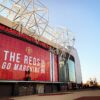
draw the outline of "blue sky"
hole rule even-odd
[[[49,21],[50,25],[55,27],[58,26],[64,26],[69,28],[75,35],[76,39],[75,46],[77,49],[79,56],[81,64],[82,74],[83,80],[84,82],[90,79],[91,78],[98,78],[96,79],[100,82],[100,47],[100,12],[100,0],[41,0],[49,9]]]

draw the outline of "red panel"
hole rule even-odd
[[[57,59],[57,55],[54,55],[54,69],[55,73],[54,77],[55,75],[55,80],[53,81],[58,81],[58,70]]]
[[[23,41],[10,37],[3,34],[0,34],[0,80],[24,80],[26,76],[26,73],[25,73],[28,69],[29,68],[30,68],[30,72],[31,80],[37,80],[46,81],[50,81],[50,55],[49,51],[47,51],[41,48]]]

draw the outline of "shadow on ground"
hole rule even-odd
[[[85,97],[81,97],[74,100],[100,100],[100,96],[89,96]]]
[[[5,98],[0,98],[0,100],[13,100],[15,99]]]
[[[73,94],[71,93],[48,93],[46,94],[38,94],[38,96],[47,96],[58,95],[62,95],[69,94]]]

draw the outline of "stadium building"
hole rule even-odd
[[[16,8],[18,11],[18,7],[23,11],[21,12],[25,11],[17,5],[18,6],[14,5],[12,6],[15,8],[13,12],[12,9],[8,9],[7,7],[5,7],[1,2],[0,7],[9,11],[10,11],[10,19],[4,16],[0,15],[0,91],[0,97],[14,96],[27,95],[37,94],[44,93],[49,93],[61,91],[68,91],[69,89],[73,89],[80,88],[82,83],[82,79],[80,63],[77,51],[72,45],[68,45],[69,42],[65,45],[62,44],[64,41],[62,43],[54,40],[55,35],[53,36],[52,35],[48,36],[47,34],[43,34],[44,31],[47,32],[48,30],[40,30],[41,33],[38,33],[37,28],[39,28],[39,26],[34,28],[32,26],[30,27],[27,25],[32,24],[31,21],[33,21],[29,19],[26,21],[23,16],[23,19],[20,21],[27,22],[25,23],[23,24],[18,22],[19,20],[15,21],[15,19],[19,18],[23,15],[24,16],[25,14],[20,12],[20,16],[18,14],[17,16]],[[12,22],[12,15],[14,15],[14,19]],[[50,36],[52,36],[53,37],[51,40]],[[43,19],[41,22],[45,21]],[[13,14],[16,12],[16,15]],[[46,25],[47,29],[49,28]],[[30,30],[27,28],[31,28]],[[19,3],[18,1],[16,4]],[[49,30],[52,33],[50,29]]]

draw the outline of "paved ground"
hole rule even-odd
[[[72,92],[68,92],[60,94],[54,94],[48,95],[50,94],[42,95],[35,95],[27,96],[17,97],[6,99],[2,99],[5,100],[100,100],[100,90],[88,90],[86,91],[79,91],[75,92],[77,91]]]

